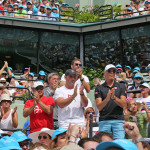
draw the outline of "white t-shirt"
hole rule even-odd
[[[81,86],[78,86],[77,93],[77,95],[73,101],[67,106],[63,108],[60,108],[58,105],[58,122],[59,128],[62,128],[67,129],[69,125],[70,121],[71,123],[71,125],[79,124],[77,125],[81,126],[85,126],[84,110],[81,104],[81,100],[79,92],[79,87]],[[63,97],[65,99],[69,97],[74,94],[74,89],[67,89],[66,86],[62,86],[62,87],[56,89],[54,97],[54,100],[59,99],[57,98]]]

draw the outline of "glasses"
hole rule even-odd
[[[123,73],[121,72],[117,72],[117,74]]]
[[[109,73],[113,72],[114,73],[117,71],[109,69],[107,72]]]
[[[134,78],[137,80],[141,80],[141,78]]]
[[[41,86],[42,87],[37,87],[34,89],[39,90],[43,90],[45,88]]]
[[[95,112],[88,112],[85,114],[95,114]]]
[[[40,141],[43,137],[43,139],[47,139],[48,137],[44,135],[45,136],[38,136],[38,138]]]
[[[27,146],[28,148],[29,144],[28,142],[26,143],[19,143],[20,147],[22,147]]]
[[[81,68],[82,64],[75,63],[76,66],[80,66]]]
[[[4,102],[7,103],[5,102],[9,103],[11,101],[9,100],[2,100],[2,102]]]

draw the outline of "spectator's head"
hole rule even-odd
[[[27,68],[27,67],[23,69],[23,74],[26,74],[27,73],[29,68]],[[19,9],[23,9],[23,7],[22,6],[24,5],[19,5],[18,8]],[[19,7],[20,7],[21,8],[19,8]]]
[[[8,3],[7,0],[4,0],[2,4],[3,4],[4,7],[8,7]]]
[[[40,97],[42,97],[44,94],[44,86],[42,82],[38,81],[34,82],[33,88],[35,88],[33,90],[38,92]]]
[[[94,140],[96,139],[90,138],[84,138],[80,139],[80,141],[78,143],[79,146],[83,148],[85,149],[83,150],[95,150],[98,144],[99,144],[98,141]]]
[[[71,64],[71,68],[74,70],[76,70],[82,67],[82,64],[80,59],[74,59]]]
[[[114,67],[118,68],[122,68],[122,65],[119,64]]]
[[[149,95],[150,89],[150,85],[146,82],[144,82],[144,83],[140,85],[141,91],[141,93],[143,97],[147,97]]]
[[[136,114],[139,109],[140,109],[140,103],[138,103],[133,99],[132,99],[128,101],[127,104],[127,109],[131,111],[132,114]]]
[[[5,78],[1,78],[0,80],[0,84],[1,82],[5,87],[6,85],[6,79]]]
[[[48,73],[47,79],[48,77],[48,82],[50,87],[53,89],[54,88],[55,90],[57,86],[58,87],[59,78],[59,74],[57,73],[50,73],[49,75]]]
[[[100,143],[96,148],[96,150],[138,150],[137,146],[133,143],[130,141],[126,139],[117,139],[113,141],[105,141]]]
[[[70,6],[68,4],[64,3],[62,3],[62,7],[65,7],[63,8]]]
[[[75,83],[77,79],[77,75],[76,71],[72,69],[68,69],[65,73],[66,84],[67,88],[69,86],[70,87],[74,87],[74,83]]]
[[[127,14],[131,15],[132,12],[133,14],[133,9],[131,8],[129,8],[125,11],[127,11]]]
[[[39,78],[40,80],[44,80],[44,79],[46,75],[46,74],[42,69],[39,73]]]
[[[47,9],[47,14],[50,14],[52,10],[52,8],[51,7],[47,7],[46,11]]]
[[[52,7],[52,12],[55,13],[57,13],[57,8],[55,6],[53,9]]]
[[[113,141],[113,135],[112,134],[107,132],[102,131],[93,136],[93,139],[97,141],[98,141],[98,143],[106,141]]]
[[[14,5],[10,4],[8,6],[8,11],[12,11],[13,10],[13,6]],[[10,71],[12,69],[13,68],[9,67]],[[10,69],[10,68],[11,68],[11,69]]]
[[[140,84],[142,80],[143,79],[141,75],[137,74],[136,74],[133,79],[134,79],[135,84]]]
[[[32,8],[32,3],[33,2],[29,1],[27,3],[27,8],[30,9]]]
[[[107,64],[104,70],[104,74],[105,80],[114,80],[115,79],[116,67],[114,65],[110,64],[108,66]]]
[[[131,67],[129,66],[125,66],[124,68],[126,73],[127,70],[127,72],[131,72]]]
[[[29,148],[29,143],[33,140],[29,138],[24,134],[24,133],[20,131],[17,131],[15,132],[10,136],[16,140],[14,141],[17,141],[22,149],[23,150],[28,150]]]
[[[8,109],[12,103],[12,101],[9,94],[2,94],[0,100],[0,105],[3,107],[1,108]]]
[[[55,1],[54,0],[50,0],[50,4],[53,6]]]
[[[148,142],[144,141],[140,142],[142,143],[143,149],[144,150],[150,150],[150,146]]]
[[[40,11],[42,13],[46,13],[45,5],[41,5],[40,8],[39,12]]]
[[[28,75],[28,79],[32,80],[34,76],[34,73],[29,73]]]
[[[0,96],[2,94],[4,89],[5,89],[5,87],[1,82],[0,85]]]
[[[43,5],[46,5],[47,4],[47,0],[42,0]]]
[[[34,144],[30,147],[30,150],[49,150],[49,147],[46,145],[38,142]]]
[[[2,73],[2,78],[6,78],[7,74],[8,73],[4,70]]]
[[[23,5],[21,3],[18,7],[20,13],[21,12],[22,14],[23,9]],[[29,70],[23,70],[26,71],[23,73],[27,73],[25,72],[27,71]]]
[[[56,147],[61,147],[65,145],[67,141],[66,142],[67,138],[66,140],[66,132],[68,131],[62,128],[58,128],[60,129],[57,129],[53,132],[52,137],[52,141],[50,145],[51,150],[52,149]]]
[[[123,72],[122,68],[117,68],[116,74],[119,78],[122,72]]]
[[[96,116],[95,111],[93,107],[89,107],[84,111],[84,115],[87,120],[89,120],[90,114],[94,115],[93,116],[93,121],[97,122],[96,121]]]
[[[138,67],[136,67],[132,70],[138,70],[136,71],[140,72],[140,68]]]
[[[15,139],[8,136],[4,136],[4,137],[0,139],[0,149],[3,150],[13,150],[11,149],[18,150],[22,150],[18,143]]]
[[[21,85],[17,85],[17,90],[15,91],[20,92],[24,91],[23,90],[23,86]]]
[[[28,137],[32,139],[33,143],[39,142],[40,143],[47,145],[49,148],[49,145],[51,141],[52,135],[54,131],[55,130],[51,130],[47,128],[42,128],[41,131],[36,132],[29,134],[29,136]]]
[[[18,3],[14,3],[13,8],[14,10],[18,10]]]

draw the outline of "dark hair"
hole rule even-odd
[[[74,59],[71,63],[71,65],[73,65],[75,61],[80,61],[80,62],[82,61],[78,58]]]
[[[97,141],[98,141],[98,143],[102,142],[102,136],[105,136],[103,135],[110,137],[113,141],[113,135],[112,134],[107,132],[102,131],[93,136],[93,139]]]
[[[143,148],[148,148],[148,150],[150,150],[150,144],[149,146],[148,142],[144,141],[140,142],[142,143]]]
[[[84,144],[89,141],[98,142],[98,141],[92,138],[84,138],[80,139],[80,141],[78,143],[79,146],[83,148],[84,148]]]

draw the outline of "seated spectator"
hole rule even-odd
[[[62,128],[58,128],[60,129],[57,129],[53,132],[52,137],[52,142],[50,144],[50,149],[56,148],[57,147],[61,147],[65,145],[66,145],[67,141],[66,143],[66,132],[68,131]]]
[[[10,105],[12,104],[12,101],[9,95],[7,94],[2,94],[1,97],[0,103],[2,108],[1,109],[1,116],[2,118],[0,122],[0,128],[3,129],[8,129],[8,130],[10,129],[17,128],[18,124],[18,118],[16,110],[17,110],[17,107],[13,108],[15,109],[10,109]]]
[[[47,128],[42,128],[40,131],[29,134],[29,136],[28,137],[32,139],[33,143],[39,142],[40,143],[47,145],[49,148],[52,137],[52,135],[54,131],[55,130],[51,130]]]
[[[2,4],[3,4],[4,11],[5,9],[6,11],[9,3],[6,1],[8,0],[4,0]]]
[[[47,7],[46,12],[46,14],[43,14],[43,19],[42,20],[52,21],[56,21],[56,17],[51,13],[52,8],[51,7]]]
[[[96,139],[90,138],[84,138],[80,139],[80,141],[78,143],[79,146],[83,148],[85,149],[83,150],[95,150],[98,144],[99,144],[98,141],[94,140]]]
[[[27,79],[28,77],[29,72],[30,74],[30,67],[28,68],[24,68],[23,71],[23,75],[20,76],[21,79]]]
[[[59,16],[59,14],[57,10],[59,10],[55,7],[53,8],[52,9],[52,13],[56,18],[58,22]]]
[[[18,11],[18,3],[14,3],[13,8],[14,13],[15,12]]]
[[[14,17],[13,6],[14,5],[10,4],[8,6],[8,11],[7,9],[4,13],[4,16]]]
[[[149,111],[148,111],[146,102],[144,102],[142,103],[143,107],[146,112],[147,113],[142,113],[140,109],[141,109],[141,107],[140,103],[137,103],[133,98],[131,101],[130,99],[127,103],[127,109],[124,111],[125,115],[125,121],[131,121],[136,123],[139,128],[140,133],[142,137],[147,137],[147,127],[149,121],[150,123],[150,116]]]
[[[128,8],[126,11],[126,15],[127,13],[126,18],[134,17],[132,16],[134,16],[133,11],[133,9],[132,8]]]
[[[23,93],[23,88],[22,90],[23,86],[22,85],[18,85],[16,89],[16,92],[13,93],[13,96],[21,96]],[[14,100],[21,99],[19,98],[15,98]]]
[[[42,20],[42,15],[46,13],[45,5],[41,5],[39,9],[38,14],[39,15],[38,18],[40,20]]]
[[[27,18],[27,15],[25,14],[27,14],[26,10],[23,10],[24,6],[23,8],[23,5],[19,5],[18,7],[18,11],[15,11],[15,17],[22,18]]]
[[[33,139],[28,138],[24,133],[20,131],[17,131],[15,132],[10,136],[15,139],[15,142],[16,140],[19,144],[19,145],[22,149],[23,150],[28,150],[29,145],[32,140]]]
[[[99,143],[106,141],[113,141],[113,135],[112,134],[107,132],[102,131],[93,136],[94,141],[95,140]]]
[[[129,66],[127,66],[123,69],[125,69],[125,71],[127,78],[131,78],[132,74],[131,73],[131,67]]]
[[[122,68],[117,68],[116,74],[115,78],[120,78],[121,73],[123,72]]]
[[[46,6],[47,7],[51,7],[53,10],[53,8],[57,8],[58,10],[58,6],[55,4],[55,0],[50,0],[49,4],[48,2]]]
[[[37,80],[43,83],[44,83],[46,79],[45,80],[46,74],[42,69],[39,73]]]

